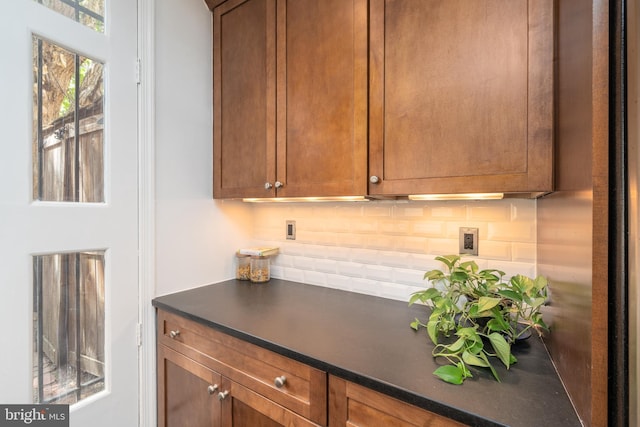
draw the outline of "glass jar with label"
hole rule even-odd
[[[270,261],[269,257],[261,256],[251,256],[250,269],[250,278],[251,282],[256,283],[262,283],[266,282],[270,280]]]
[[[236,279],[241,280],[250,280],[251,258],[249,255],[239,254],[241,253],[236,253]]]

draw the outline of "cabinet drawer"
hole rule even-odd
[[[321,425],[326,425],[327,412],[326,408],[327,382],[326,373],[299,362],[293,360],[182,317],[158,310],[158,343],[165,345],[216,371],[238,383],[299,414]]]

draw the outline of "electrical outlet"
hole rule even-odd
[[[286,223],[286,239],[291,240],[295,240],[296,238],[296,221],[292,220],[287,220]]]
[[[459,253],[461,254],[478,255],[478,228],[460,227],[459,230]]]

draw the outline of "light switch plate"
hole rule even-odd
[[[478,254],[478,228],[464,227],[460,227],[459,232],[459,254],[467,254],[477,256]]]

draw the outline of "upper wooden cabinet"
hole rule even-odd
[[[553,0],[370,0],[370,71],[369,174],[378,177],[378,184],[369,183],[370,195],[401,195],[427,193],[525,192],[547,192],[553,190]]]
[[[229,0],[214,8],[214,66],[214,198],[365,195],[367,188],[367,0]]]

